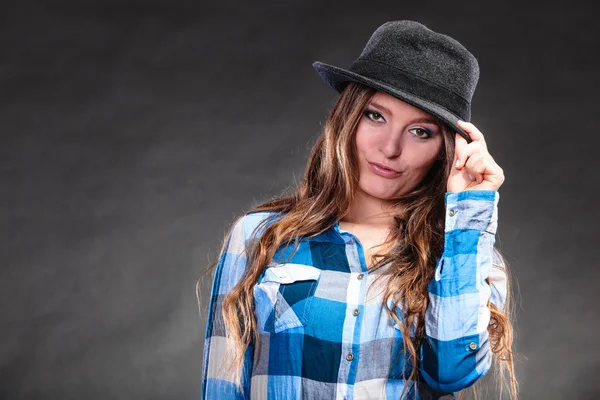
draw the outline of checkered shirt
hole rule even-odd
[[[226,337],[221,312],[222,298],[239,282],[246,266],[245,245],[263,231],[256,225],[272,213],[255,211],[244,216],[235,223],[220,256],[213,280],[205,337],[201,399],[262,399],[273,400],[318,399],[354,400],[373,399],[399,399],[412,366],[403,372],[402,334],[399,328],[382,308],[384,281],[373,282],[385,269],[369,272],[366,266],[363,247],[357,237],[337,224],[316,237],[301,239],[299,248],[289,261],[269,263],[254,288],[255,315],[260,332],[261,354],[251,344],[244,357],[241,388],[234,387],[231,375],[221,368],[230,343]],[[429,284],[429,303],[425,317],[425,336],[420,350],[419,381],[408,388],[406,399],[438,398],[446,393],[451,400],[454,392],[469,387],[489,371],[492,357],[487,328],[490,320],[489,299],[502,310],[506,296],[506,277],[503,270],[493,265],[497,261],[493,252],[497,222],[499,193],[490,189],[445,193],[446,214],[444,251],[436,264],[435,276]],[[291,246],[279,248],[272,260],[282,260],[293,252]]]

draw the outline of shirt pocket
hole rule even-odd
[[[258,325],[264,332],[277,333],[290,329],[307,325],[310,317],[310,304],[313,298],[320,277],[321,271],[315,267],[301,264],[286,263],[282,264],[276,264],[265,269],[263,277],[254,288],[255,310]]]

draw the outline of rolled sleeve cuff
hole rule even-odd
[[[488,233],[495,234],[497,230],[499,192],[494,190],[467,190],[459,192],[445,192],[445,199],[446,210],[445,229],[446,233],[457,229],[470,229],[488,232]]]

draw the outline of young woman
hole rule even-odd
[[[454,399],[454,393],[472,386],[496,364],[509,372],[510,393],[517,397],[512,355],[512,328],[509,310],[509,277],[505,261],[494,246],[498,220],[499,188],[504,180],[503,171],[488,152],[484,136],[469,120],[470,103],[480,73],[476,58],[457,41],[413,21],[389,21],[378,28],[349,70],[317,62],[313,65],[322,78],[340,94],[311,153],[303,180],[295,191],[255,207],[236,220],[225,238],[216,267],[208,311],[201,399]]]

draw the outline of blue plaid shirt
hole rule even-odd
[[[255,211],[237,221],[227,239],[215,273],[209,306],[205,340],[201,399],[266,399],[270,400],[311,399],[398,399],[406,383],[403,378],[402,335],[398,327],[385,311],[381,312],[384,283],[373,281],[380,271],[369,272],[365,264],[364,250],[356,237],[336,224],[332,228],[315,237],[302,239],[298,252],[286,263],[270,262],[254,287],[255,314],[260,331],[261,351],[259,355],[251,345],[245,354],[241,390],[236,391],[230,374],[221,369],[228,347],[221,311],[222,299],[241,278],[246,262],[244,248],[257,224],[271,213]],[[487,328],[490,320],[488,299],[502,309],[506,294],[506,282],[503,270],[496,267],[493,247],[497,225],[498,192],[489,189],[445,193],[446,212],[444,252],[438,260],[434,278],[429,285],[429,304],[426,312],[425,339],[421,348],[420,381],[409,388],[407,398],[431,398],[461,390],[473,384],[489,370],[492,356]],[[281,247],[272,260],[282,260],[291,248]],[[436,396],[430,397],[423,395],[425,387]]]

